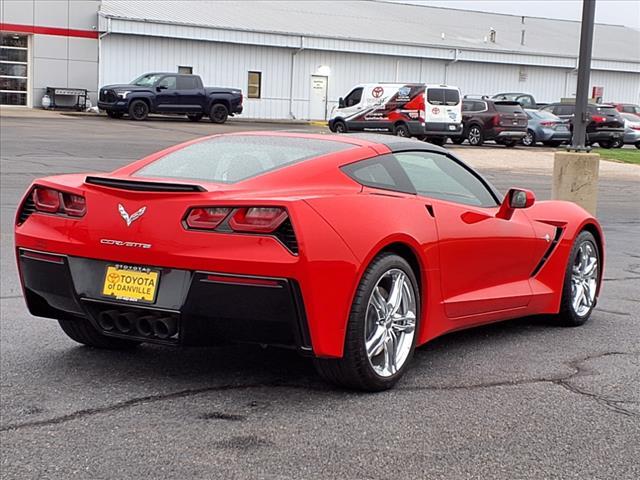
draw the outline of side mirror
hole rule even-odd
[[[522,209],[531,207],[535,202],[535,196],[533,192],[528,190],[512,188],[507,193],[496,216],[498,218],[509,220],[512,216],[515,209]]]
[[[165,85],[159,85],[156,87],[156,91],[159,92],[163,90],[166,90],[168,87]]]
[[[343,98],[341,96],[338,100],[338,107],[341,108],[345,108],[345,103]]]

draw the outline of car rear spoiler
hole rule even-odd
[[[148,181],[142,181],[126,179],[122,179],[105,177],[87,176],[84,183],[95,185],[124,190],[155,192],[203,192],[207,190],[199,185],[175,183],[171,183]]]

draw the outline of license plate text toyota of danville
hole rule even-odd
[[[108,297],[114,297],[119,300],[125,300],[135,302],[154,303],[159,279],[159,271],[144,267],[136,267],[120,265],[109,265],[106,270],[103,287],[102,294]]]

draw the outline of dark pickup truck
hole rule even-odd
[[[98,107],[106,112],[110,118],[121,118],[127,113],[132,120],[145,120],[150,113],[185,115],[192,121],[198,121],[204,116],[208,116],[213,123],[224,123],[229,116],[242,113],[243,108],[242,104],[243,98],[241,90],[228,88],[204,87],[201,78],[195,75],[168,73],[147,73],[137,78],[129,84],[104,86],[100,89]]]

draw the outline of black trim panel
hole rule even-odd
[[[157,182],[153,182],[129,180],[90,176],[86,176],[85,183],[113,188],[124,190],[158,192],[203,192],[208,191],[203,187],[198,185]]]
[[[556,227],[556,230],[554,238],[543,256],[531,274],[531,278],[538,274],[548,260],[558,244],[564,230],[562,227]]]

